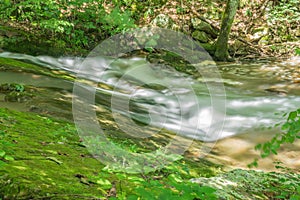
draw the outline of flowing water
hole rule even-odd
[[[192,76],[179,72],[166,65],[151,65],[144,57],[134,57],[115,60],[104,58],[94,58],[92,63],[87,61],[83,73],[82,69],[79,77],[95,82],[93,89],[97,91],[95,104],[112,108],[113,112],[123,115],[130,119],[128,127],[122,127],[128,132],[135,131],[136,122],[141,122],[146,129],[147,125],[168,129],[184,136],[207,142],[217,141],[213,154],[207,155],[209,159],[228,165],[242,167],[258,153],[253,152],[253,148],[256,143],[267,141],[277,130],[264,130],[261,128],[271,126],[282,121],[282,114],[300,107],[300,58],[296,57],[286,61],[276,62],[220,63],[217,68],[222,77],[221,83],[224,83],[225,93],[220,95],[227,100],[223,102],[227,113],[223,113],[222,106],[212,106],[212,98],[218,98],[218,90],[213,95],[207,86],[208,81],[213,84],[221,81],[214,79],[210,80],[200,74]],[[0,57],[12,58],[34,63],[44,67],[63,70],[73,74],[78,73],[84,58],[67,57],[55,58],[47,56],[39,56],[35,57],[27,55],[5,52],[0,53]],[[0,83],[15,82],[43,87],[60,88],[66,90],[72,90],[72,83],[66,81],[39,75],[13,72],[0,72]],[[275,159],[284,160],[286,165],[293,168],[300,167],[300,158],[299,154],[300,146],[299,142],[291,146],[286,146],[284,156]],[[262,166],[269,168],[271,160],[267,160]],[[135,133],[137,137],[142,137],[143,133]],[[6,106],[3,101],[1,106]]]

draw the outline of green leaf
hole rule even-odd
[[[100,185],[101,185],[102,189],[110,189],[112,186],[111,182],[109,180],[105,179],[99,179],[95,182]]]
[[[299,55],[300,57],[300,48],[296,48],[295,51],[296,55]]]
[[[10,3],[10,0],[4,0],[4,2],[6,6],[10,5],[11,1]]]
[[[130,181],[136,183],[143,183],[146,181],[142,178],[138,177],[135,176],[131,176],[133,177],[128,177],[128,181]]]
[[[5,156],[6,152],[2,150],[0,150],[0,156],[1,158]]]
[[[292,120],[296,119],[297,115],[297,111],[294,111],[289,113],[288,120]]]
[[[255,150],[260,150],[262,148],[262,144],[258,144],[255,146]]]
[[[125,198],[128,200],[138,200],[140,198],[136,195],[130,195]]]
[[[14,158],[12,156],[6,155],[4,157],[5,160],[10,161],[14,161]]]
[[[216,190],[217,189],[207,186],[201,186],[199,190],[197,191],[208,194],[210,193],[214,193]]]
[[[60,165],[64,162],[58,160],[57,158],[53,157],[46,157],[46,159],[54,162]]]
[[[290,200],[299,200],[300,199],[300,195],[294,195],[290,197]]]
[[[8,163],[3,162],[5,161],[0,160],[0,167],[7,164]],[[0,198],[0,200],[1,200],[1,199]]]

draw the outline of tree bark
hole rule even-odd
[[[229,61],[228,45],[228,41],[230,32],[239,3],[239,0],[227,0],[226,7],[222,17],[222,21],[221,28],[219,35],[219,36],[215,45],[216,50],[214,55],[216,60],[221,61]]]

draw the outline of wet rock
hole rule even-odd
[[[265,91],[275,94],[282,96],[286,96],[288,92],[286,90],[279,88],[274,87],[270,87],[270,88],[265,89]]]
[[[205,22],[198,18],[193,18],[191,21],[192,25],[194,29],[199,31],[203,31],[211,36],[213,37],[211,38],[217,38],[218,34],[216,30],[213,29],[211,25]]]

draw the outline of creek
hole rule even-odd
[[[296,57],[283,61],[255,61],[228,63],[218,63],[217,67],[222,79],[210,79],[199,74],[190,75],[176,71],[173,67],[165,65],[151,65],[143,56],[112,60],[105,58],[95,58],[92,63],[87,62],[83,72],[81,67],[84,59],[76,57],[64,57],[56,58],[48,56],[35,56],[6,52],[2,52],[0,57],[11,58],[28,62],[52,69],[59,69],[75,75],[80,72],[80,78],[92,82],[87,87],[90,93],[81,92],[85,84],[77,81],[73,90],[73,82],[31,73],[17,72],[0,72],[0,83],[16,83],[48,88],[50,93],[63,91],[65,96],[79,96],[81,101],[88,97],[87,103],[95,103],[129,119],[126,123],[118,122],[121,129],[131,133],[136,137],[143,138],[143,130],[151,131],[152,126],[169,130],[186,137],[206,142],[215,146],[212,154],[208,155],[208,159],[234,167],[244,167],[257,153],[252,150],[256,143],[267,141],[278,129],[265,129],[283,121],[282,114],[300,108],[300,58]],[[299,156],[300,142],[287,146],[283,149],[284,153],[278,159],[292,168],[300,168]],[[217,105],[212,105],[212,98],[218,98],[219,93],[208,89],[207,83],[213,84],[220,81],[226,92],[220,94],[224,101],[217,100]],[[16,106],[2,100],[0,105],[20,110],[26,110],[25,106]],[[273,156],[262,164],[262,168],[269,169],[273,158]],[[68,103],[72,104],[72,98],[67,98]],[[136,126],[142,127],[142,131],[135,129]]]

